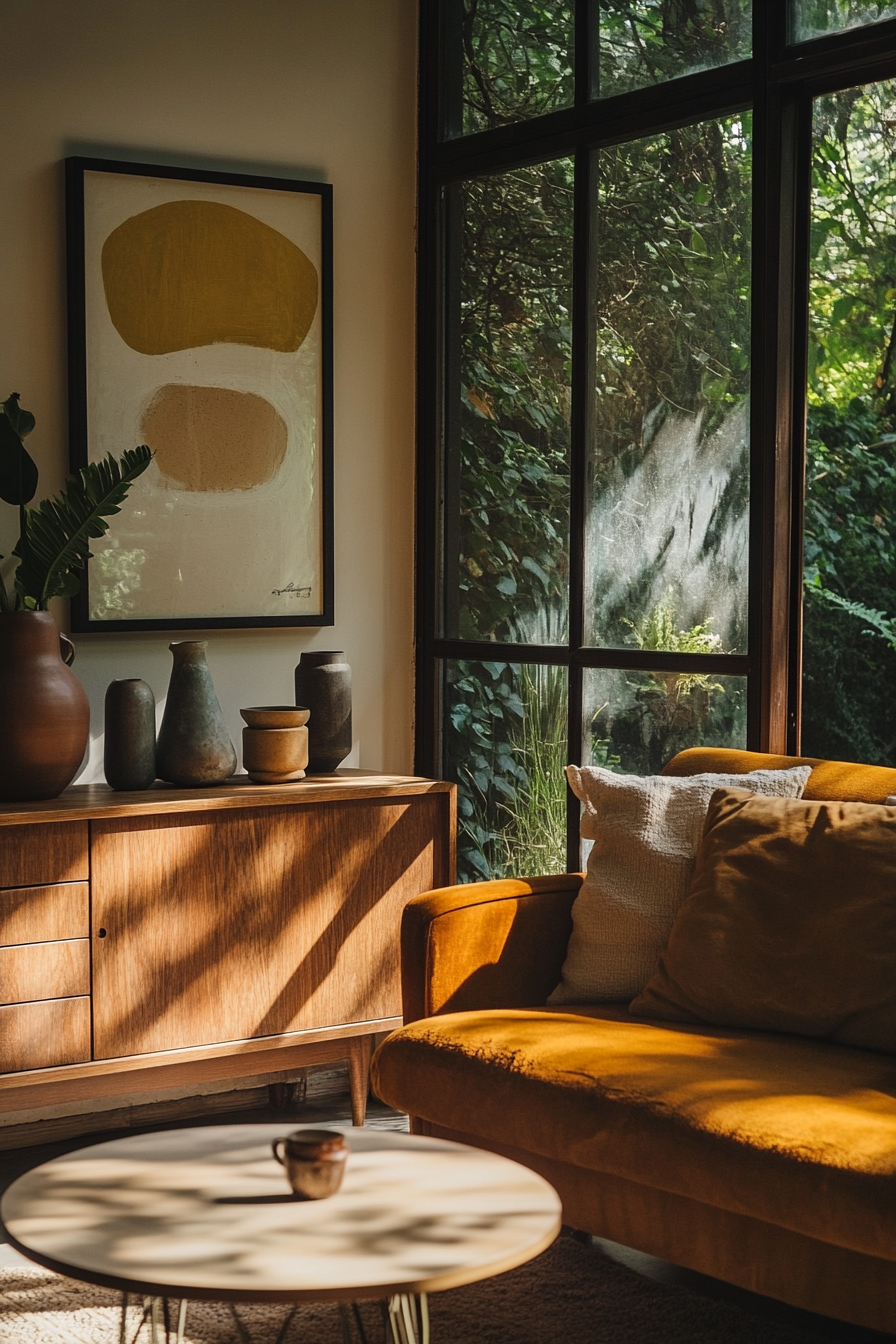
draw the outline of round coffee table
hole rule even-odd
[[[182,1338],[186,1299],[212,1299],[230,1303],[332,1301],[342,1303],[343,1331],[361,1318],[344,1305],[365,1299],[389,1299],[388,1338],[413,1344],[429,1337],[426,1295],[502,1273],[535,1257],[555,1240],[561,1221],[561,1201],[551,1186],[531,1170],[497,1155],[451,1142],[370,1129],[344,1130],[350,1153],[342,1189],[332,1198],[311,1203],[295,1199],[271,1153],[271,1142],[285,1133],[284,1125],[259,1124],[187,1128],[134,1136],[81,1149],[32,1169],[7,1188],[0,1211],[12,1244],[28,1258],[69,1277],[152,1298],[154,1335],[161,1319],[159,1300],[181,1298],[178,1336]]]

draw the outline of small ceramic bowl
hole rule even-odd
[[[240,714],[250,728],[270,728],[275,729],[303,727],[310,717],[310,709],[299,706],[266,706],[241,709]]]

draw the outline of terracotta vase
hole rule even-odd
[[[222,783],[234,773],[237,763],[236,753],[225,724],[206,660],[206,641],[179,641],[169,645],[174,661],[167,698],[156,749],[156,766],[158,777],[179,787],[204,787]]]
[[[71,783],[82,762],[87,745],[90,718],[88,698],[78,679],[61,657],[62,638],[52,615],[47,611],[0,612],[0,801],[30,801],[56,797]],[[67,662],[74,656],[70,640],[64,643],[71,652]]]

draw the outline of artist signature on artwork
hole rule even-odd
[[[291,582],[283,588],[272,590],[272,595],[283,596],[307,597],[311,595],[312,589],[312,585],[302,586],[298,586]]]

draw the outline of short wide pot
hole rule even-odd
[[[272,784],[293,782],[304,778],[308,760],[308,729],[303,726],[280,728],[259,728],[247,727],[243,729],[243,763],[250,778],[256,783]]]
[[[84,758],[89,732],[90,715],[87,696],[77,677],[63,661],[60,649],[60,636],[54,617],[47,611],[0,612],[0,801],[30,801],[58,797],[75,776]]]

